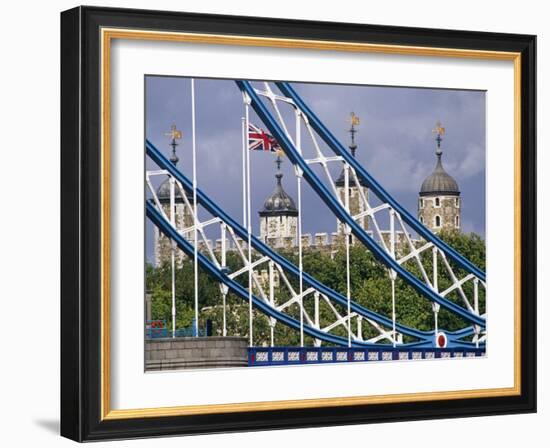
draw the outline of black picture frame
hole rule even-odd
[[[536,412],[536,269],[536,36],[526,35],[293,20],[92,7],[78,7],[61,13],[61,355],[61,435],[77,441],[150,437],[156,436],[305,427]],[[520,374],[521,394],[512,396],[345,406],[139,418],[102,419],[101,334],[101,161],[100,144],[101,134],[100,31],[102,27],[250,36],[277,38],[366,43],[521,53],[521,59],[521,249],[521,333]]]

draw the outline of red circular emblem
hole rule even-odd
[[[445,334],[443,333],[439,333],[437,336],[436,340],[436,344],[438,348],[445,348],[447,344],[447,338]]]

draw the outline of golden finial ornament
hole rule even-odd
[[[439,157],[441,154],[441,147],[442,137],[445,133],[445,129],[442,125],[441,121],[437,120],[436,126],[432,131],[436,136],[437,148],[436,153]]]
[[[171,138],[173,141],[178,140],[182,138],[183,134],[180,130],[177,130],[177,128],[175,124],[174,123],[171,127],[170,131],[167,133],[165,133],[165,135],[171,137]]]
[[[442,125],[441,121],[438,120],[436,124],[436,126],[432,131],[433,133],[438,135],[439,136],[443,136],[445,133],[445,129]]]

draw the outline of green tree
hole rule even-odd
[[[350,247],[350,279],[352,300],[376,312],[391,318],[392,310],[391,283],[388,270],[361,244]],[[345,248],[342,246],[334,252],[305,248],[303,255],[304,270],[322,283],[345,296],[347,289]],[[434,317],[431,303],[398,276],[395,283],[397,321],[405,325],[422,330],[434,329]],[[170,328],[171,322],[171,272],[169,263],[157,268],[147,264],[146,287],[152,294],[152,318],[166,320]],[[199,268],[199,303],[200,313],[199,324],[202,328],[208,319],[212,321],[214,334],[221,335],[223,327],[222,295],[219,284]],[[186,258],[176,271],[177,328],[189,327],[194,317],[194,274],[192,260]],[[440,233],[441,238],[481,269],[485,270],[485,243],[476,233],[464,234],[454,231]],[[249,326],[249,308],[247,302],[229,292],[226,299],[227,334],[233,336],[248,336]],[[270,319],[254,309],[253,337],[255,345],[267,345],[270,341]],[[330,305],[321,299],[319,305],[319,322],[322,329],[336,320],[335,311],[344,317],[347,313],[347,307],[334,304]],[[279,323],[274,328],[276,345],[299,345],[300,333]],[[464,320],[441,308],[438,319],[439,327],[451,331],[469,326]],[[441,292],[454,283],[442,259],[438,256],[438,287]],[[227,266],[230,272],[235,272],[243,266],[238,254],[230,251],[227,255]],[[433,270],[432,250],[426,250],[421,255],[422,263],[430,281]],[[281,278],[275,293],[278,305],[292,297]],[[413,258],[404,265],[410,273],[424,281],[422,270]],[[315,313],[314,296],[310,293],[304,301],[304,309],[313,320]],[[448,299],[464,307],[464,302],[458,289],[447,295]],[[297,266],[298,256],[295,250],[280,251],[283,256]],[[299,305],[295,303],[283,311],[299,321]],[[479,310],[482,315],[485,311],[485,290],[479,287]],[[367,338],[377,336],[377,331],[365,323],[362,337]],[[450,266],[458,278],[464,277],[467,273],[450,260]],[[299,292],[299,277],[287,274],[291,287]],[[468,282],[462,286],[467,298],[472,298],[473,282]],[[340,325],[331,333],[347,338],[347,329]],[[248,274],[243,274],[234,279],[244,286],[248,287]],[[306,345],[313,345],[313,338],[306,335],[305,340]],[[354,333],[358,330],[354,319],[351,329]],[[253,288],[254,294],[260,296],[259,289]],[[262,288],[267,295],[267,284]]]

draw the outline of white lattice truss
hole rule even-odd
[[[366,216],[374,231],[374,240],[393,258],[402,266],[410,262],[415,262],[420,271],[422,281],[429,287],[441,296],[446,298],[452,291],[457,291],[460,298],[467,309],[474,314],[480,315],[479,300],[479,287],[485,288],[487,284],[472,274],[468,274],[461,278],[457,277],[445,254],[431,242],[427,242],[420,247],[416,247],[412,240],[407,227],[400,215],[390,204],[380,201],[382,204],[372,207],[368,200],[362,188],[357,188],[364,211],[351,217],[356,221]],[[316,133],[310,125],[307,117],[297,106],[292,99],[276,94],[268,82],[262,82],[263,89],[253,89],[261,97],[265,98],[274,111],[279,124],[302,157],[302,148],[301,129],[303,125],[310,139],[314,152],[311,157],[304,159],[308,165],[320,165],[330,188],[333,194],[349,213],[349,191],[350,179],[356,185],[360,185],[360,181],[354,169],[340,156],[328,156],[323,153],[316,137]],[[345,197],[343,201],[338,192],[334,181],[329,169],[329,163],[343,163],[345,178]],[[279,103],[291,107],[294,113],[295,125],[295,137],[291,135],[279,107]],[[389,246],[383,236],[377,217],[383,213],[389,214],[390,229]],[[409,252],[400,258],[395,251],[398,234],[404,235]],[[432,274],[430,278],[424,266],[420,255],[427,250],[432,250]],[[438,271],[438,262],[442,263],[445,272],[451,281],[451,285],[443,291],[439,291],[439,285],[442,273]],[[487,335],[485,330],[481,330],[479,326],[474,325],[474,334],[472,342],[478,343],[485,342]],[[473,297],[467,297],[463,287],[468,281],[473,283]],[[438,303],[433,303],[435,330],[437,334],[437,317],[440,307]],[[388,272],[391,282],[395,282],[396,274],[392,269]],[[297,177],[302,177],[300,170],[297,166],[295,170]],[[353,316],[349,315],[342,317],[342,321],[348,321]],[[345,234],[350,235],[349,226],[345,225]],[[249,102],[247,95],[243,94],[245,104]],[[395,322],[395,308],[392,317]],[[346,246],[350,240],[346,238]]]
[[[146,183],[152,199],[156,207],[168,223],[181,235],[185,237],[193,233],[196,227],[198,238],[194,243],[200,247],[200,252],[207,256],[219,270],[226,268],[226,258],[228,246],[232,246],[243,266],[228,275],[232,279],[242,276],[252,271],[253,290],[256,295],[274,309],[282,312],[293,305],[297,306],[307,324],[328,333],[338,327],[343,326],[347,332],[351,333],[350,323],[355,319],[357,332],[351,334],[351,340],[376,343],[385,340],[392,344],[402,343],[403,338],[401,334],[385,328],[376,322],[355,313],[350,313],[343,315],[327,296],[311,286],[301,293],[294,288],[283,268],[266,256],[262,256],[258,259],[249,261],[247,241],[240,239],[235,233],[234,229],[217,217],[210,218],[201,222],[195,214],[194,208],[185,193],[183,186],[165,170],[146,171]],[[192,218],[195,225],[178,230],[174,221],[161,205],[151,179],[156,176],[168,176],[183,199],[185,208]],[[323,327],[320,325],[319,306],[320,301],[326,303],[333,314],[333,322]],[[221,248],[214,250],[212,240],[207,238],[205,229],[215,225],[219,226],[219,233],[221,241]],[[223,298],[223,334],[226,335],[226,308],[225,304],[228,287],[220,282],[220,291]],[[363,320],[371,325],[378,334],[374,337],[367,339],[363,339]],[[261,267],[266,265],[269,273],[269,279],[266,286],[259,278],[258,272]],[[274,328],[277,323],[276,319],[270,317],[271,347],[275,345],[274,334]],[[306,300],[313,300],[314,316],[312,317],[305,308],[304,304]],[[279,279],[279,285],[278,292],[279,296],[291,296],[283,300],[276,295],[276,274]],[[322,342],[316,338],[314,344],[319,347]],[[173,241],[171,246],[175,249]]]

